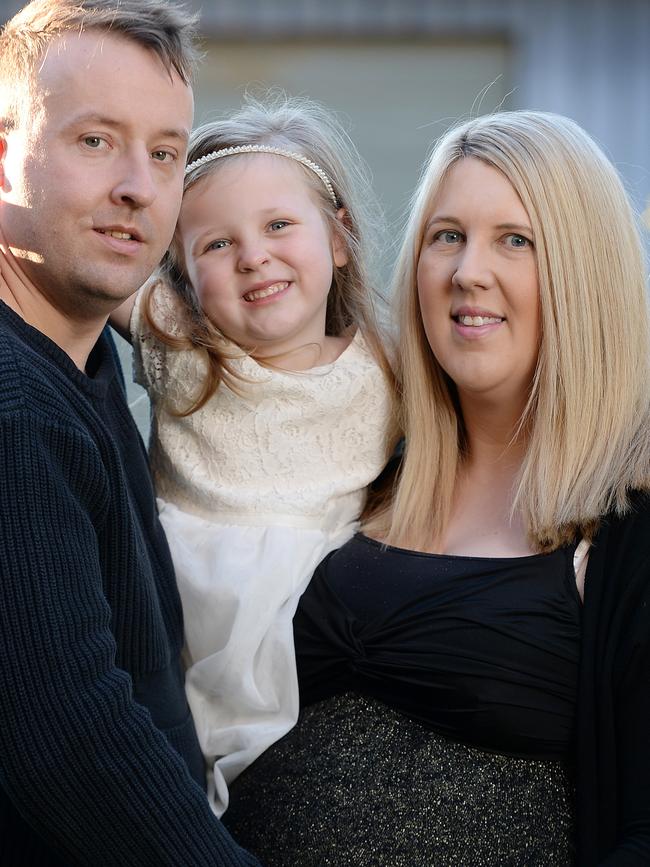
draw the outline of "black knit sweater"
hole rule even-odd
[[[182,642],[181,610],[168,549],[158,519],[143,446],[128,410],[110,342],[102,335],[89,360],[85,376],[58,347],[0,302],[0,864],[7,865],[183,865],[252,865],[258,863],[236,846],[210,811],[201,786],[204,777],[201,757],[185,697],[179,659]]]

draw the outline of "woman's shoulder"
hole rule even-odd
[[[650,551],[650,490],[635,489],[628,493],[628,503],[625,509],[612,509],[610,513],[603,518],[602,525],[603,531],[613,533],[618,536],[638,538],[639,543]]]
[[[644,573],[644,580],[650,587],[650,491],[635,490],[630,496],[629,508],[626,514],[617,519],[614,525],[614,536],[619,555],[624,556],[627,562],[635,568],[640,567]]]
[[[650,606],[639,606],[638,601],[642,598],[650,601],[650,491],[636,490],[630,494],[628,509],[621,513],[613,511],[603,519],[591,545],[585,580],[585,609],[609,607],[631,606],[638,614],[645,610],[646,616],[650,620]]]

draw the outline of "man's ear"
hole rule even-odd
[[[332,233],[332,246],[333,262],[336,267],[342,267],[346,265],[349,257],[348,246],[345,239],[344,233],[336,227]],[[336,214],[336,220],[340,222],[343,226],[347,226],[349,221],[347,210],[344,208],[339,208]]]

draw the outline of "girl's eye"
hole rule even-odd
[[[442,242],[444,244],[457,244],[462,239],[462,235],[459,231],[453,230],[443,230],[435,233],[433,240]]]
[[[276,231],[285,227],[290,224],[285,220],[276,220],[271,223],[269,227],[272,231]]]
[[[223,249],[229,246],[231,242],[226,239],[218,239],[208,244],[206,248],[206,252],[212,250],[218,250]]]
[[[532,242],[527,238],[521,235],[515,234],[510,234],[505,237],[506,244],[511,247],[517,249],[523,249],[527,248],[532,247]]]

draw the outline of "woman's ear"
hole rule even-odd
[[[332,232],[332,253],[334,265],[339,268],[346,265],[349,257],[348,252],[348,248],[344,233],[335,226]],[[343,226],[347,226],[349,221],[347,210],[344,208],[339,208],[335,216],[336,220],[340,222]]]

